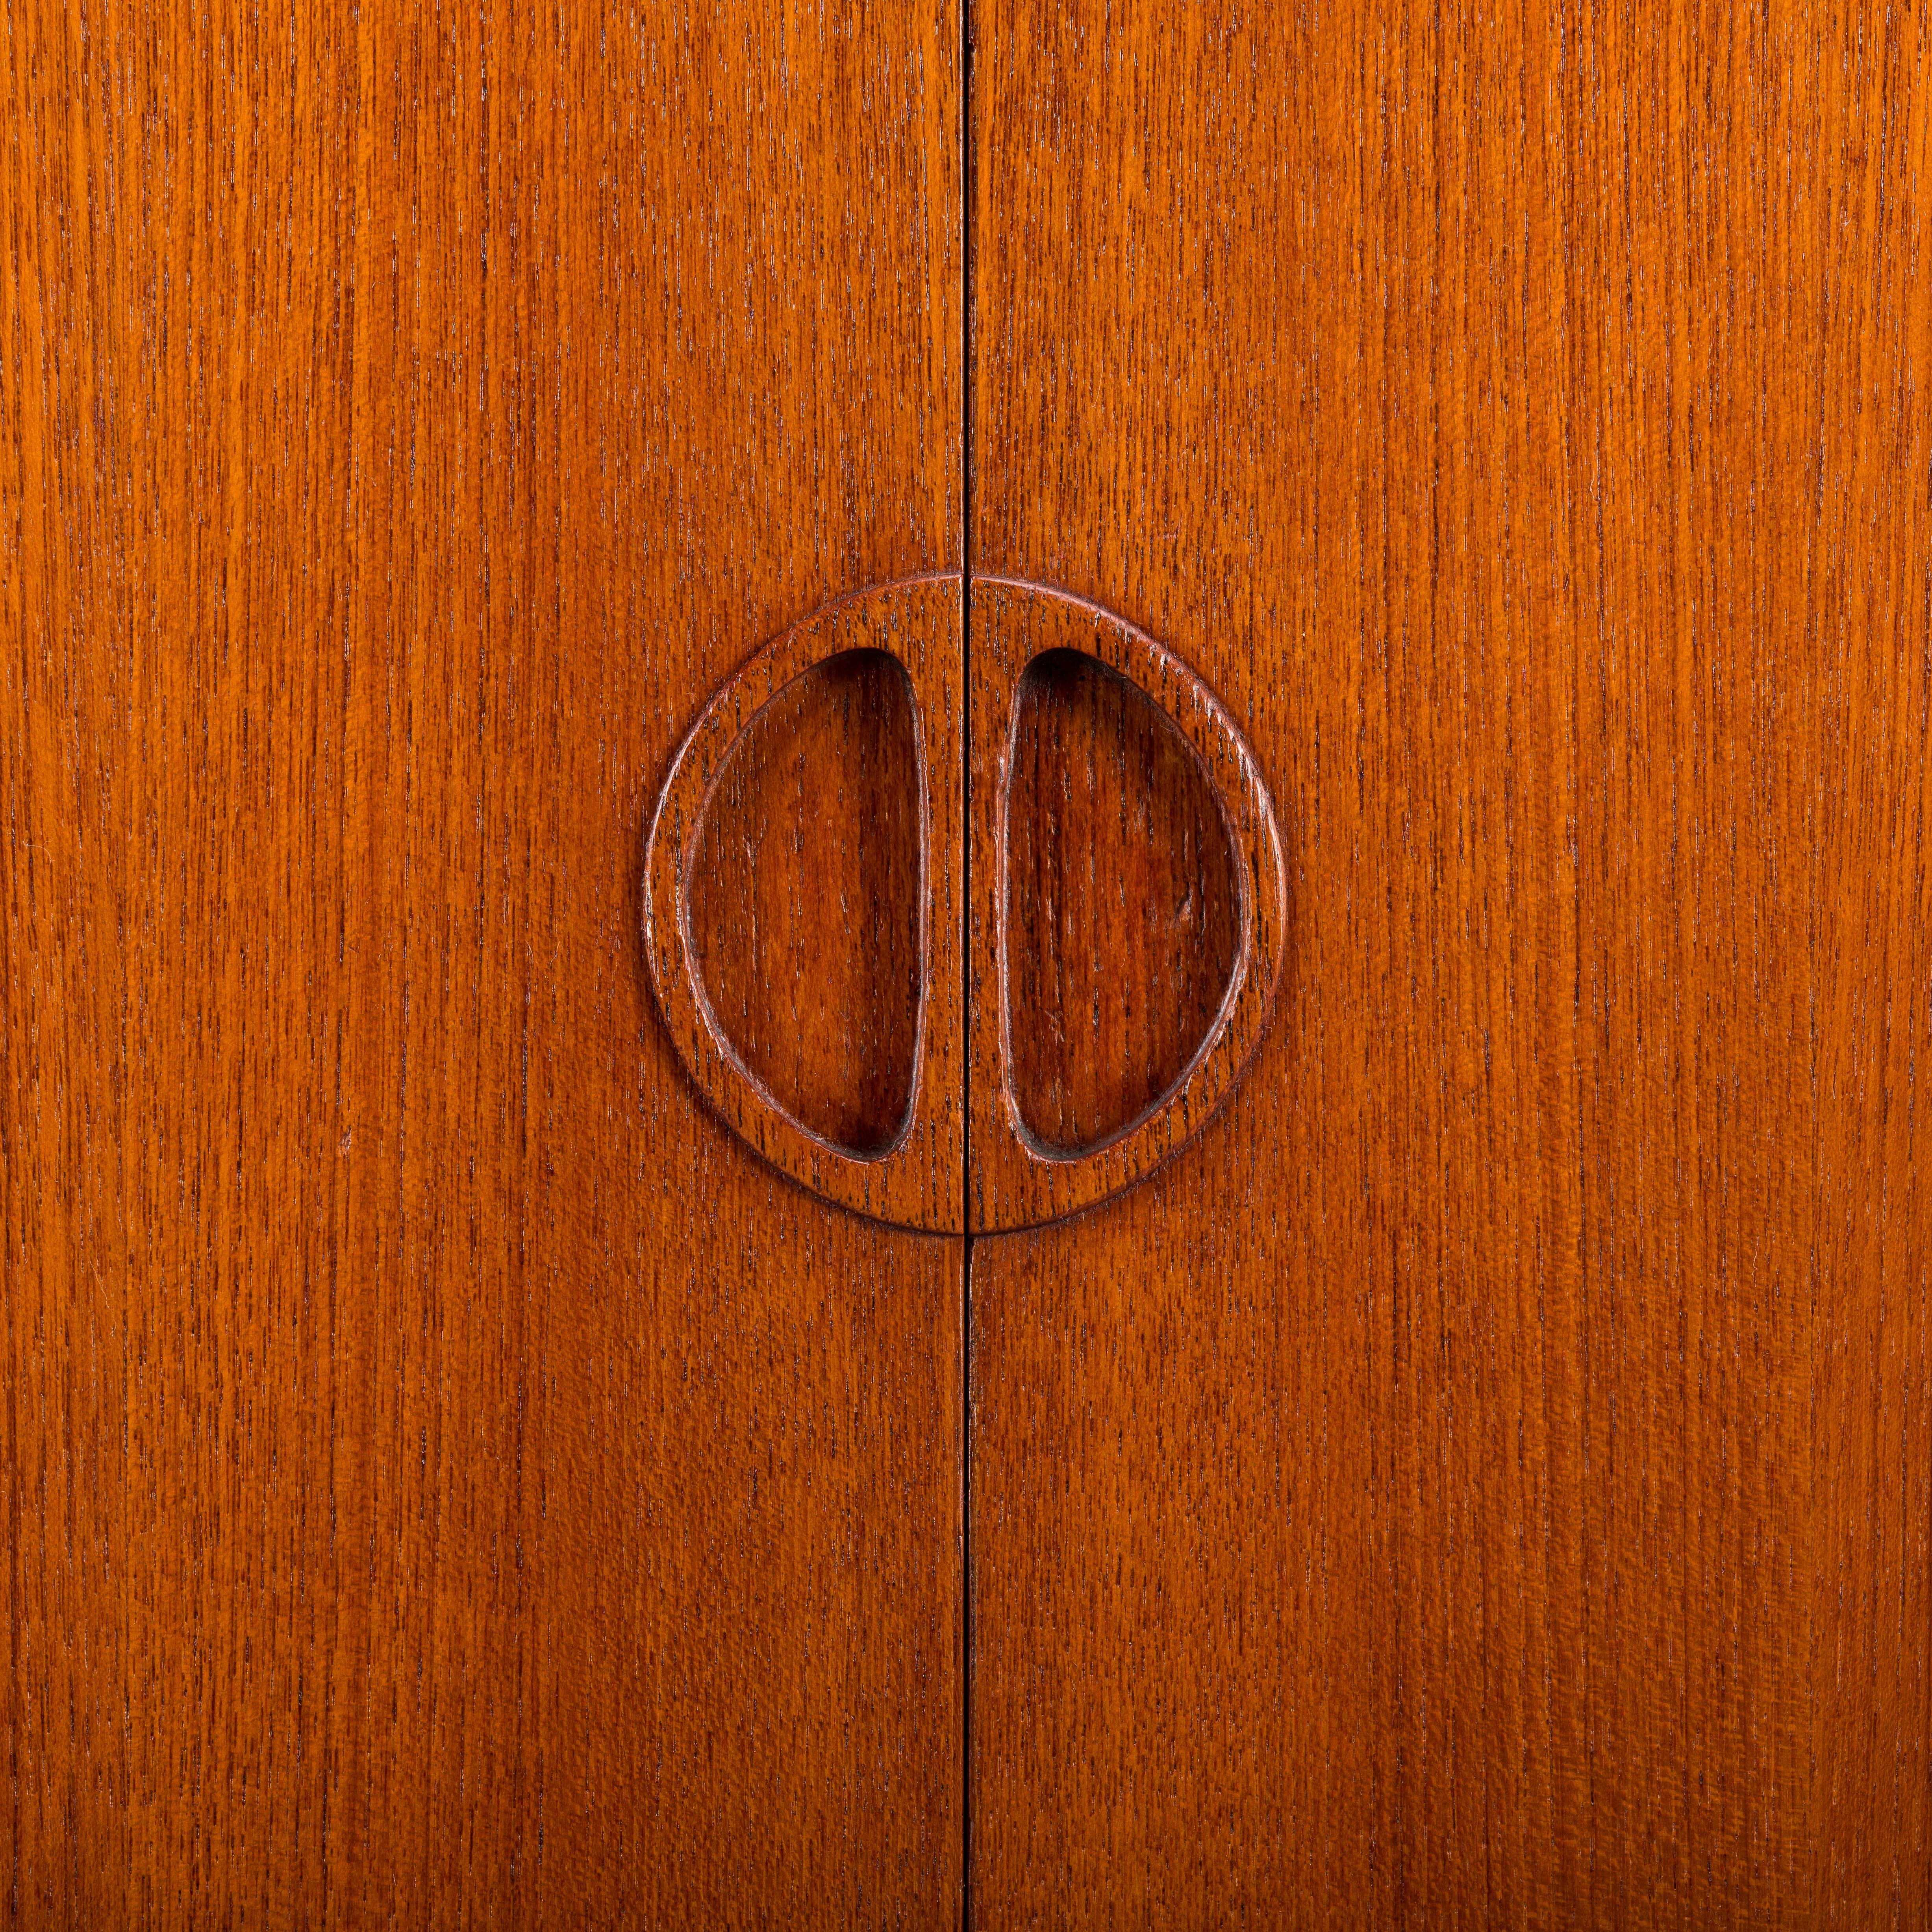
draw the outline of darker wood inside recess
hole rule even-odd
[[[748,1069],[802,1125],[850,1151],[872,1154],[890,1144],[905,1120],[912,1096],[920,998],[920,780],[910,693],[904,670],[886,653],[862,650],[832,657],[788,686],[756,716],[731,754],[705,816],[691,874],[691,935],[712,1012]]]
[[[1238,886],[1225,825],[1204,772],[1174,727],[1137,687],[1084,655],[1056,651],[1036,658],[1024,676],[1018,700],[1009,804],[1007,957],[1011,1082],[1022,1120],[1039,1142],[1059,1152],[1089,1148],[1128,1125],[1156,1102],[1184,1072],[1220,1010],[1238,945]]]

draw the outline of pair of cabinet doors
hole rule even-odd
[[[973,7],[120,8],[25,0],[0,45],[0,922],[6,1900],[20,1925],[1924,1926],[1932,1916],[1932,1307],[1928,1306],[1932,439],[1928,21],[1904,7]],[[742,666],[863,608],[840,649],[755,692]],[[661,802],[676,808],[662,926],[650,884]]]

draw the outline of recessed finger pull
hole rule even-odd
[[[1280,968],[1287,912],[1282,854],[1273,808],[1252,754],[1225,709],[1196,674],[1156,640],[1096,604],[1018,580],[975,579],[972,588],[971,738],[976,759],[972,842],[970,1220],[976,1231],[991,1232],[1039,1224],[1092,1205],[1148,1175],[1210,1121],[1232,1090],[1262,1034]]]
[[[1200,1130],[1232,1091],[1264,1028],[1282,958],[1287,905],[1278,830],[1256,761],[1226,710],[1193,672],[1156,641],[1094,604],[1017,580],[975,579],[970,592],[971,679],[963,680],[961,580],[945,574],[882,585],[816,612],[758,653],[707,705],[675,759],[655,814],[646,862],[645,930],[652,980],[669,1028],[694,1082],[720,1118],[767,1162],[811,1190],[874,1219],[931,1232],[996,1232],[1040,1224],[1094,1204],[1147,1175]]]
[[[860,1158],[879,1155],[896,1144],[911,1114],[922,990],[922,784],[910,682],[902,663],[882,650],[842,650],[806,670],[762,708],[728,750],[700,822],[687,874],[688,933],[704,1006],[738,1062],[784,1112],[820,1139]]]
[[[677,753],[657,806],[647,849],[644,927],[653,985],[671,1035],[696,1085],[722,1120],[770,1164],[815,1193],[871,1217],[916,1229],[957,1232],[963,1226],[964,1053],[959,880],[963,851],[960,579],[946,575],[899,580],[844,598],[808,617],[758,652],[712,698]]]

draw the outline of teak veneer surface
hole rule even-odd
[[[1201,672],[1250,739],[1273,792],[1288,867],[1289,940],[1271,1029],[1249,1078],[1202,1140],[1138,1190],[1066,1224],[974,1245],[971,1293],[972,1902],[979,1926],[1924,1926],[1932,1915],[1932,1375],[1929,760],[1932,53],[1923,10],[1782,4],[1461,8],[985,3],[973,24],[972,568],[1060,584],[1143,626]]]
[[[0,1546],[10,1635],[0,1699],[0,1900],[21,1926],[935,1924],[956,1921],[961,1873],[961,1244],[886,1232],[777,1180],[701,1111],[651,1004],[639,924],[648,814],[675,747],[715,688],[770,635],[857,585],[958,565],[962,428],[959,22],[954,10],[658,9],[136,8],[28,0],[0,40]]]
[[[1923,1066],[1932,1042],[1928,172],[1932,74],[1922,14],[1844,4],[1467,9],[980,6],[966,95],[957,10],[159,10],[26,0],[0,38],[0,1542],[8,1610],[2,1896],[22,1925],[428,1924],[1144,1925],[1925,1926],[1932,1911],[1932,1370]],[[1259,760],[1287,858],[1286,960],[1258,1059],[1203,1137],[1130,1192],[1054,1225],[974,1241],[965,1404],[962,1241],[886,1230],[777,1178],[700,1106],[652,1003],[639,923],[649,814],[682,734],[754,650],[836,597],[962,564],[1091,598],[1200,674]],[[972,497],[964,499],[963,193],[970,189]],[[1016,593],[977,588],[989,662]]]

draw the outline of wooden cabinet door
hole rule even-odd
[[[1932,1334],[1921,1064],[1932,1050],[1924,832],[1932,684],[1925,26],[1909,10],[1041,7],[208,10],[30,3],[0,38],[0,1407],[8,1608],[3,1896],[20,1925],[1899,1926],[1932,1920]]]
[[[845,590],[958,564],[962,497],[959,30],[947,8],[853,17],[838,9],[131,8],[52,1],[7,16],[0,198],[0,1448],[7,1614],[0,1895],[20,1926],[936,1924],[956,1922],[962,1877],[961,1240],[892,1230],[824,1204],[763,1167],[701,1107],[653,1004],[640,932],[650,813],[676,746],[718,686],[766,639]],[[867,740],[863,680],[808,698],[810,755]],[[826,967],[781,932],[767,950],[817,998]],[[754,874],[719,921],[771,913]],[[782,746],[761,782],[795,783]]]
[[[1094,599],[1162,641],[1220,694],[1272,790],[1288,878],[1288,940],[1272,1026],[1246,1082],[1200,1142],[1139,1189],[1060,1225],[975,1240],[970,1258],[971,1904],[982,1926],[1924,1925],[1932,1912],[1932,1552],[1928,812],[1932,307],[1924,235],[1932,80],[1922,14],[1849,6],[1457,9],[986,4],[972,22],[971,566]],[[1082,962],[1079,935],[1119,915],[1118,871],[1084,862],[1063,823],[1026,1054],[1062,1113],[1095,1099],[1064,1037],[1114,1034],[1127,957]],[[1136,778],[1127,734],[1066,701],[1060,794],[1095,851],[1118,838],[1099,799]],[[1182,892],[1137,930],[1187,957]]]

